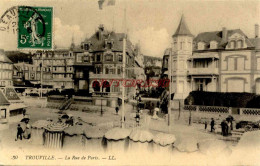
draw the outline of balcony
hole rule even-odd
[[[122,79],[122,75],[114,74],[98,74],[90,73],[89,76],[89,78],[93,78],[104,79],[113,79],[111,78],[116,79]]]
[[[218,68],[192,68],[188,69],[188,75],[219,75],[219,71]]]

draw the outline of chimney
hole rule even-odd
[[[98,36],[99,40],[102,40],[104,28],[103,24],[100,24],[98,32]]]
[[[227,31],[226,27],[223,27],[222,30],[222,41],[225,42],[227,41]]]
[[[255,24],[255,38],[258,38],[259,36],[259,25],[257,24]]]

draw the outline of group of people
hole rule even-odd
[[[31,125],[29,124],[29,120],[27,120],[23,123],[25,123],[22,127],[21,124],[18,124],[17,127],[17,133],[15,141],[20,140],[18,139],[22,140],[23,138],[26,139],[30,139],[31,137]]]
[[[222,135],[225,136],[231,135],[231,130],[233,130],[233,128],[232,121],[231,121],[227,119],[225,121],[224,119],[221,123]]]
[[[231,130],[233,130],[233,126],[232,121],[233,121],[233,117],[229,117],[227,118],[221,122],[221,132],[223,136],[226,136],[231,135]],[[210,132],[214,132],[215,130],[215,122],[214,118],[211,118],[210,126],[211,126]],[[206,120],[205,122],[205,131],[207,128],[207,124],[208,124]]]

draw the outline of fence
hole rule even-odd
[[[258,108],[240,108],[240,115],[260,115],[260,109]]]
[[[227,114],[231,114],[248,115],[260,115],[260,109],[258,108],[238,108],[238,113],[234,113],[237,111],[232,111],[233,108],[229,107],[212,106],[205,106],[189,105],[184,105],[184,110],[200,112],[211,113],[223,114],[221,113]],[[237,109],[236,107],[235,109]]]
[[[184,110],[194,111],[201,112],[215,113],[219,114],[220,113],[231,113],[231,109],[228,107],[211,106],[203,106],[189,105],[185,105],[184,108]]]

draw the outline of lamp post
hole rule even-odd
[[[103,93],[101,93],[101,116],[103,116],[102,101],[104,100],[102,100],[103,96]]]

